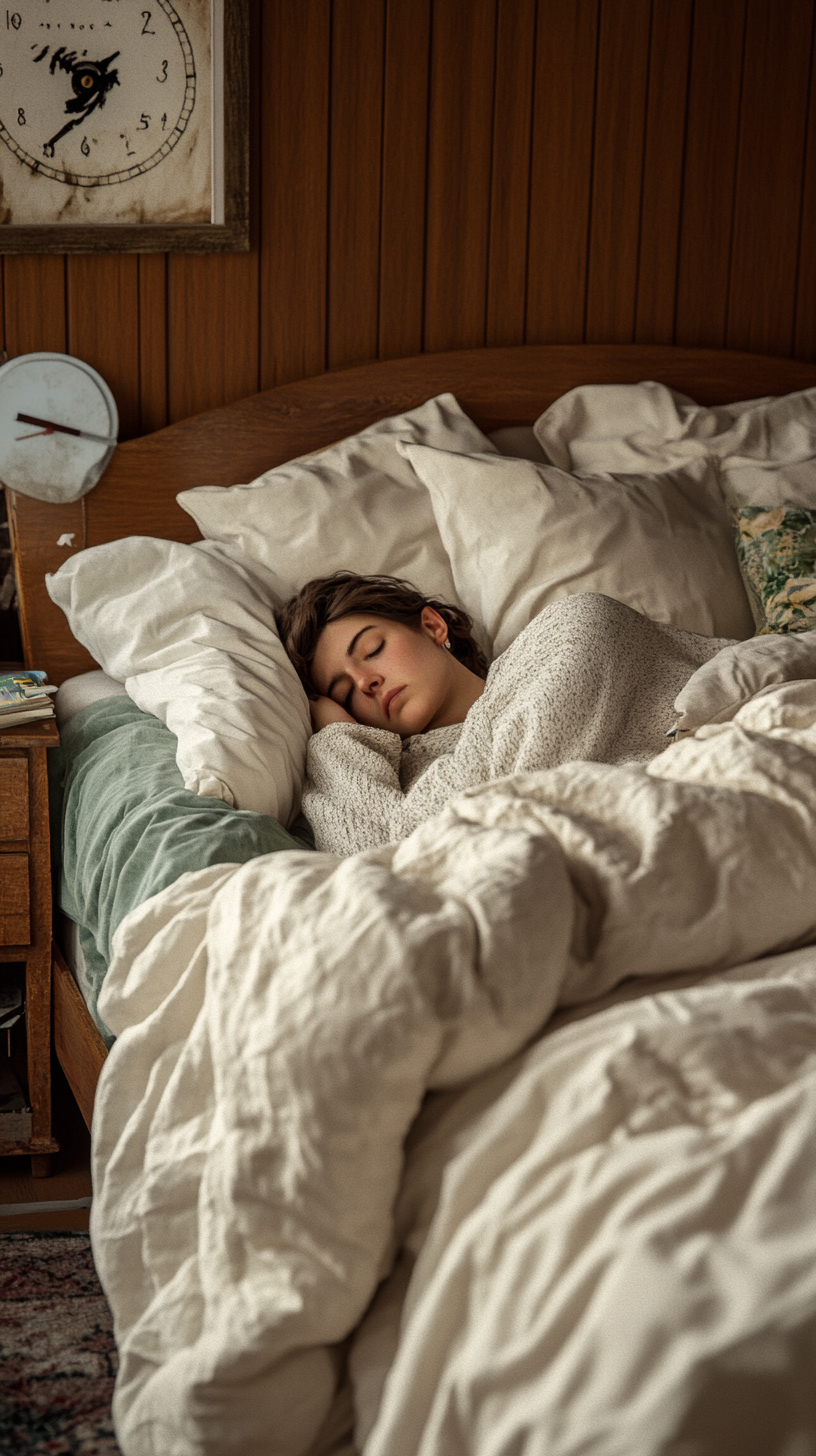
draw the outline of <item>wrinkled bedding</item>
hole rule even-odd
[[[351,1355],[360,1442],[368,1456],[441,1456],[449,1452],[602,1453],[693,1452],[698,1456],[755,1456],[812,1450],[816,1416],[816,1285],[813,1140],[816,1091],[816,956],[812,947],[717,975],[694,987],[669,986],[546,1035],[533,1048],[464,1092],[433,1095],[412,1131],[395,1219],[401,1256],[356,1335]]]
[[[469,789],[403,842],[341,860],[328,854],[277,854],[185,875],[123,920],[99,1008],[118,1039],[101,1077],[95,1114],[92,1243],[114,1316],[121,1361],[114,1406],[124,1456],[337,1452],[338,1400],[349,1339],[385,1279],[350,1355],[366,1456],[592,1452],[731,1451],[725,1444],[688,1446],[708,1372],[735,1350],[793,1375],[816,1309],[812,1140],[816,1110],[816,961],[804,947],[816,939],[816,681],[769,689],[728,722],[701,730],[645,766],[574,763]],[[588,1008],[619,986],[669,974],[690,982],[537,1038],[558,1008]],[[793,950],[786,958],[727,977],[728,968]],[[401,1296],[418,1255],[399,1338]],[[431,1090],[414,1131],[404,1175],[404,1140]],[[382,1400],[383,1372],[399,1344]]]

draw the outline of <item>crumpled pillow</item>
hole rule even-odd
[[[307,698],[278,636],[271,601],[255,576],[207,542],[190,545],[147,537],[131,537],[75,553],[46,583],[51,598],[66,614],[73,634],[111,677],[122,683],[138,707],[162,720],[178,739],[176,759],[187,790],[220,799],[234,807],[265,814],[288,826],[299,810],[310,724]]]
[[[816,629],[791,635],[769,634],[736,643],[722,650],[693,674],[675,701],[677,715],[676,738],[688,737],[703,726],[730,721],[751,698],[784,682],[816,679]]]
[[[657,382],[646,381],[633,385],[594,385],[577,387],[556,400],[535,422],[534,433],[548,460],[561,469],[580,475],[606,472],[625,474],[676,470],[703,458],[716,462],[721,489],[730,505],[770,508],[785,505],[816,508],[816,388],[707,408]]]

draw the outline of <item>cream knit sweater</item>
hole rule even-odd
[[[581,594],[561,600],[544,609],[491,666],[484,691],[462,723],[403,740],[390,731],[353,724],[332,724],[312,736],[309,744],[303,809],[314,830],[317,849],[344,856],[405,838],[463,789],[519,772],[540,770],[579,759],[613,764],[649,760],[668,746],[666,735],[674,720],[674,700],[694,671],[728,644],[728,640],[708,638],[651,622],[639,613],[603,595]]]

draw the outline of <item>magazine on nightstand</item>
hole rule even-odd
[[[51,696],[58,690],[46,682],[47,675],[44,671],[21,669],[15,672],[0,675],[0,729],[40,719],[54,718],[54,710]]]

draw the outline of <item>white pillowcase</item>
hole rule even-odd
[[[646,476],[576,478],[550,466],[498,456],[462,456],[405,441],[398,446],[429,490],[442,540],[450,556],[458,599],[491,638],[494,655],[499,655],[548,603],[579,592],[599,592],[631,606],[653,620],[707,636],[745,638],[753,634],[753,619],[740,575],[730,524],[714,471],[703,459],[686,466],[683,471]]]
[[[112,678],[124,683],[129,696],[143,710],[161,719],[178,738],[177,761],[186,788],[197,794],[221,798],[237,808],[263,812],[287,826],[299,810],[310,724],[307,698],[278,637],[271,602],[251,573],[226,560],[208,543],[188,545],[145,537],[131,537],[77,553],[46,581],[50,597],[65,612],[73,633]]]
[[[675,700],[678,738],[687,736],[706,724],[730,722],[751,698],[784,682],[816,679],[816,630],[796,633],[768,634],[725,648],[696,671]]]
[[[257,570],[280,607],[310,580],[343,569],[362,574],[388,574],[408,579],[422,594],[456,604],[454,581],[427,493],[394,445],[399,436],[454,452],[494,452],[494,446],[461,409],[452,394],[443,394],[404,414],[387,418],[318,454],[276,467],[249,484],[224,488],[204,486],[179,493],[178,502],[192,516],[203,536],[226,546],[230,552]]]
[[[730,504],[771,508],[783,505],[816,508],[816,388],[777,397],[769,396],[708,409],[658,383],[644,382],[634,385],[583,385],[558,398],[535,422],[534,433],[548,460],[562,469],[580,474],[607,471],[623,474],[674,470],[703,457],[717,462],[720,486]]]

